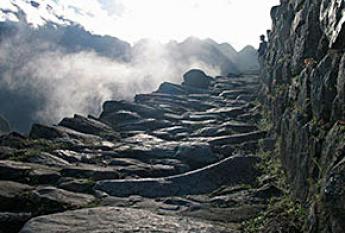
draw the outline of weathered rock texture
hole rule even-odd
[[[344,164],[345,148],[345,80],[345,2],[341,0],[292,0],[282,1],[281,5],[273,8],[271,12],[273,27],[269,40],[269,48],[265,56],[262,74],[262,99],[269,113],[274,125],[276,135],[279,139],[280,155],[283,165],[289,176],[289,181],[295,197],[307,206],[310,210],[309,219],[306,224],[308,232],[329,232],[336,233],[345,232],[345,208],[344,204],[345,196],[345,168]]]
[[[122,208],[110,208],[105,207],[101,208],[87,209],[75,211],[69,211],[64,213],[41,217],[31,220],[19,233],[44,233],[48,232],[57,233],[66,233],[70,232],[81,233],[88,232],[92,233],[105,232],[116,232],[120,233],[135,232],[140,232],[151,233],[156,232],[167,233],[180,232],[191,233],[195,232],[206,233],[216,233],[220,232],[227,233],[234,233],[234,231],[230,230],[223,226],[219,226],[190,219],[169,216],[165,216],[154,214],[148,211]]]
[[[103,104],[103,111],[99,118],[76,115],[71,118],[66,118],[54,126],[34,124],[28,138],[16,133],[0,136],[0,233],[18,233],[23,226],[22,233],[39,232],[213,232],[240,232],[241,222],[252,218],[266,208],[270,198],[281,194],[280,190],[272,192],[275,188],[269,183],[255,184],[260,173],[256,167],[261,160],[254,153],[258,147],[259,141],[266,138],[266,132],[260,131],[257,124],[261,114],[254,101],[258,92],[259,80],[258,75],[245,75],[233,77],[209,77],[201,70],[192,70],[184,75],[184,84],[163,83],[155,93],[137,95],[134,102],[126,101],[109,101]]]

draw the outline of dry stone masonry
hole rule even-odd
[[[289,181],[294,198],[304,204],[308,210],[308,218],[305,222],[305,232],[311,232],[338,233],[345,232],[345,162],[344,158],[345,152],[344,142],[345,136],[345,81],[345,2],[341,0],[284,0],[280,5],[273,8],[271,12],[273,28],[269,38],[269,47],[264,59],[264,65],[261,76],[262,82],[261,99],[266,107],[274,126],[276,136],[279,140],[280,158],[289,177]]]

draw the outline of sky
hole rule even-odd
[[[6,68],[0,80],[0,111],[10,122],[14,128],[24,132],[28,131],[33,121],[48,124],[56,123],[66,116],[73,116],[74,113],[99,115],[102,102],[111,99],[132,99],[135,94],[152,92],[164,81],[178,83],[182,82],[182,74],[192,68],[198,68],[213,76],[221,73],[220,67],[206,63],[196,58],[183,60],[172,56],[162,44],[153,42],[145,44],[144,48],[131,50],[131,61],[126,63],[106,58],[92,51],[84,51],[76,53],[64,53],[64,49],[48,50],[46,48],[55,48],[39,41],[27,40],[26,30],[19,30],[19,35],[0,42],[0,62]],[[259,35],[266,32],[270,25],[270,8],[280,0],[35,0],[39,5],[32,4],[31,0],[0,0],[0,21],[18,21],[19,9],[25,13],[27,23],[37,28],[49,22],[64,25],[74,22],[81,24],[85,29],[96,34],[114,36],[133,44],[144,38],[164,43],[173,40],[182,41],[191,36],[197,37],[201,39],[210,38],[220,43],[228,42],[238,50],[247,45],[257,46],[259,42]],[[13,101],[8,105],[9,95]]]
[[[202,39],[211,38],[220,43],[225,42],[229,42],[238,50],[247,45],[252,45],[256,47],[259,42],[258,36],[264,33],[271,25],[270,15],[269,13],[272,6],[277,4],[280,0],[165,0],[57,0],[53,0],[63,5],[70,18],[82,24],[89,30],[102,35],[106,34],[115,36],[128,42],[133,43],[143,38],[147,38],[159,41],[164,43],[173,40],[181,41],[190,36],[198,37]]]
[[[173,40],[181,41],[190,36],[197,37],[201,39],[210,38],[220,43],[228,42],[238,50],[247,45],[257,46],[259,42],[259,35],[265,33],[267,29],[271,27],[270,10],[273,5],[277,5],[280,0],[82,0],[35,0],[41,4],[38,9],[32,7],[29,0],[1,0],[1,8],[10,10],[14,8],[13,4],[19,5],[27,14],[27,21],[36,26],[44,25],[45,20],[58,23],[62,22],[60,16],[81,24],[88,30],[97,34],[115,36],[132,44],[141,39],[152,39],[163,43]],[[0,13],[0,21],[7,19],[15,21],[15,17],[12,13],[4,15]],[[53,6],[53,14],[48,6]]]

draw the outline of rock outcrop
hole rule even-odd
[[[273,23],[273,28],[269,38],[269,48],[264,59],[264,66],[262,72],[262,100],[272,121],[279,144],[281,161],[288,175],[293,196],[302,203],[310,210],[308,220],[305,224],[305,232],[313,232],[336,233],[345,232],[345,210],[343,202],[345,197],[344,175],[345,170],[344,163],[345,148],[344,144],[345,128],[344,107],[345,101],[344,97],[345,89],[344,80],[345,70],[345,2],[336,0],[292,0],[282,1],[281,5],[274,7],[271,12]]]
[[[213,79],[213,78],[206,75],[203,71],[195,69],[196,70],[191,70],[184,74],[183,78],[184,80],[183,85],[184,85],[196,88],[204,89],[208,89]]]

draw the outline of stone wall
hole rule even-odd
[[[345,0],[282,0],[280,5],[272,8],[271,12],[272,22],[272,29],[269,39],[269,48],[265,56],[261,77],[262,81],[261,99],[269,112],[274,128],[274,134],[278,137],[281,161],[288,174],[292,192],[295,198],[305,204],[310,210],[307,226],[309,232],[345,232],[345,69]]]

